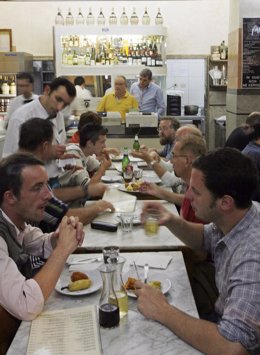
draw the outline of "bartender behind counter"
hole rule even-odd
[[[138,103],[134,96],[130,95],[127,90],[126,79],[124,76],[120,75],[115,78],[114,87],[114,91],[104,96],[98,105],[97,110],[99,112],[119,112],[121,115],[121,123],[125,123],[125,116],[131,109],[138,110]]]
[[[130,93],[135,96],[138,101],[139,105],[139,111],[147,113],[153,112],[158,114],[158,118],[162,117],[165,113],[165,106],[162,89],[156,84],[152,80],[152,70],[145,68],[140,72],[139,77],[139,82],[133,83],[130,89]]]

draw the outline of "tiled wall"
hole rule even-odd
[[[206,60],[202,59],[167,59],[167,76],[166,85],[167,89],[172,90],[183,91],[182,100],[182,106],[187,105],[197,105],[204,108],[205,82],[205,70]]]

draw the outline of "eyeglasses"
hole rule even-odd
[[[171,158],[175,158],[184,157],[188,158],[188,155],[182,154],[174,154],[174,152],[171,152]]]
[[[171,127],[161,127],[163,128],[158,127],[157,130],[159,132],[163,131],[167,131],[168,130],[173,128]]]

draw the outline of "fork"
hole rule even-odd
[[[93,258],[94,257],[90,258],[86,258],[73,261],[68,264],[71,265],[82,264],[87,263],[98,262],[103,260],[103,257],[99,257]]]
[[[145,285],[147,282],[149,269],[149,265],[147,264],[145,264],[144,267],[144,281]]]

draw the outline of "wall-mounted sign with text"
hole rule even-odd
[[[243,21],[243,65],[242,88],[260,88],[260,18],[244,18]]]

